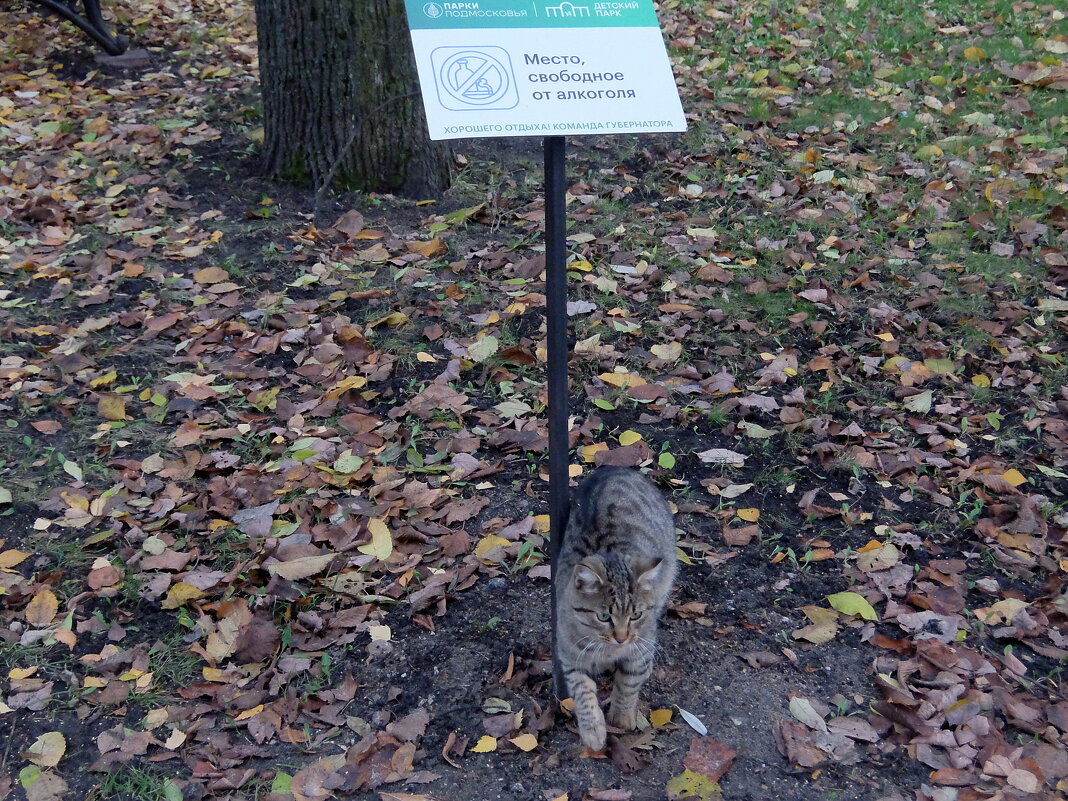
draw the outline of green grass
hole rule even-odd
[[[153,766],[145,767],[129,765],[120,765],[114,769],[102,774],[99,786],[89,793],[85,801],[180,801],[183,796],[180,789],[169,777],[171,771],[161,767]]]

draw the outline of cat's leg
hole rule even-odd
[[[569,691],[573,700],[580,737],[583,744],[593,751],[604,751],[607,733],[604,716],[598,701],[596,682],[588,675],[580,670],[572,668],[565,673]]]
[[[636,725],[636,709],[640,689],[651,673],[652,661],[637,654],[620,660],[616,665],[608,719],[610,724],[624,730],[634,729]]]

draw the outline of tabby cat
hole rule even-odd
[[[666,502],[654,485],[635,469],[602,466],[583,482],[574,495],[554,579],[557,602],[556,645],[568,691],[573,699],[580,737],[585,747],[598,752],[606,745],[606,721],[598,702],[595,676],[614,669],[614,681],[607,722],[624,730],[634,729],[639,690],[651,672],[655,648],[657,621],[664,608],[676,573],[674,520]]]

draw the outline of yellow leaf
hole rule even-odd
[[[265,707],[262,703],[255,706],[242,712],[233,719],[236,721],[242,721],[253,717],[259,714]]]
[[[888,342],[895,340],[893,334],[887,332],[875,334],[875,338]]]
[[[98,414],[106,420],[115,421],[121,421],[126,419],[125,399],[119,396],[113,395],[108,395],[100,398],[97,405]]]
[[[642,440],[642,436],[633,430],[626,430],[619,435],[618,440],[622,446],[628,446]]]
[[[496,564],[500,561],[489,558],[490,553],[494,548],[507,546],[511,543],[506,539],[496,535],[488,535],[480,540],[476,545],[474,551],[476,558],[491,564]]]
[[[550,529],[550,522],[548,514],[534,515],[533,530],[542,533],[547,533]]]
[[[92,388],[97,388],[113,382],[117,379],[118,375],[116,371],[112,370],[104,375],[90,381],[89,383]]]
[[[371,329],[380,325],[395,326],[399,326],[407,323],[409,319],[408,315],[401,312],[393,312],[366,324],[367,329]]]
[[[495,751],[497,747],[497,739],[489,735],[485,735],[480,738],[478,742],[471,750],[475,753],[487,753]]]
[[[879,621],[877,613],[868,601],[856,592],[846,591],[828,595],[827,599],[833,608],[845,615],[858,616],[866,620]]]
[[[630,373],[621,373],[607,372],[599,375],[598,378],[605,383],[617,387],[632,387],[644,385],[648,382],[636,374]]]
[[[174,609],[183,605],[189,601],[201,598],[204,594],[202,590],[191,584],[184,582],[178,582],[171,586],[166,596],[161,603],[162,609]]]
[[[25,620],[32,625],[41,626],[50,624],[54,619],[59,607],[58,599],[52,591],[46,589],[40,591],[32,598],[25,611]]]
[[[576,259],[566,266],[568,270],[576,270],[586,272],[590,272],[593,268],[591,263],[583,259]]]
[[[1001,477],[1004,479],[1014,487],[1020,486],[1028,481],[1026,477],[1016,469],[1013,468],[1006,471]]]
[[[971,380],[972,384],[977,387],[991,387],[991,380],[986,374],[975,374]]]
[[[55,767],[59,763],[66,751],[66,742],[64,736],[58,731],[44,733],[37,738],[23,755],[27,759],[38,766],[48,768]]]
[[[941,158],[944,154],[942,149],[938,146],[933,144],[920,147],[916,152],[917,158],[929,161],[932,161]]]
[[[662,727],[671,721],[673,714],[673,709],[658,709],[650,711],[649,720],[652,725],[656,727]]]
[[[707,775],[685,769],[682,773],[671,778],[664,787],[669,801],[677,801],[681,799],[687,799],[699,801],[711,801],[722,797],[720,786],[717,782],[712,781]]]
[[[127,184],[121,183],[110,186],[105,193],[105,197],[109,198],[113,198],[117,196],[127,189]]]
[[[532,733],[524,733],[514,738],[510,738],[509,741],[525,752],[529,752],[538,746],[537,738]]]
[[[963,51],[964,56],[967,60],[974,61],[980,61],[986,58],[988,56],[983,49],[976,46],[970,46]]]
[[[371,555],[382,561],[386,561],[393,552],[393,543],[391,534],[384,520],[377,518],[373,518],[368,521],[367,527],[372,536],[371,542],[358,547],[359,552]]]
[[[19,564],[27,558],[31,554],[17,550],[10,549],[0,553],[0,570],[6,570]]]
[[[14,668],[9,671],[9,679],[14,680],[21,680],[29,677],[33,675],[37,672],[38,668],[37,666],[32,666],[27,668]]]
[[[593,463],[598,452],[608,450],[609,446],[605,443],[595,443],[591,445],[584,446],[579,449],[580,457],[585,463]]]
[[[349,376],[334,384],[327,392],[324,398],[329,399],[338,398],[347,391],[364,387],[367,383],[366,377],[362,376]]]
[[[759,520],[760,514],[760,510],[756,508],[744,508],[736,511],[736,516],[747,522],[755,522]]]

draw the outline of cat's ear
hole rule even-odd
[[[587,557],[579,562],[574,571],[574,581],[576,589],[581,592],[596,592],[604,585],[606,578],[603,561],[596,557]]]
[[[638,560],[634,565],[637,586],[648,593],[654,590],[661,574],[662,574],[663,560],[659,558],[648,558]]]

